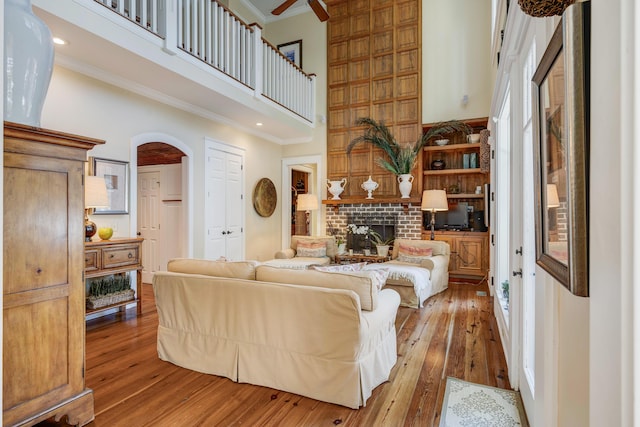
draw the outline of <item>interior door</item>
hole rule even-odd
[[[142,262],[143,266],[142,275],[142,279],[143,283],[151,283],[153,273],[159,269],[159,259],[160,221],[159,215],[160,209],[160,171],[152,171],[146,172],[140,168],[138,172],[138,216],[137,220],[138,224],[138,231],[144,240],[142,246]]]
[[[244,258],[244,184],[243,171],[244,155],[232,147],[212,142],[206,147],[205,184],[205,257],[209,259],[216,259],[224,257],[230,260],[240,260]]]

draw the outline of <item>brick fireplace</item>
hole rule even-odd
[[[386,234],[387,238],[390,232],[395,234],[395,238],[414,239],[421,239],[422,227],[422,212],[419,205],[409,205],[408,209],[399,203],[379,203],[369,204],[356,203],[352,204],[341,204],[336,210],[334,206],[326,206],[327,231],[331,228],[335,230],[335,234],[347,240],[347,224],[352,223],[359,225],[368,225],[381,234]]]

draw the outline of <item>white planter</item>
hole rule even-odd
[[[53,68],[54,50],[51,33],[46,24],[33,14],[30,0],[5,0],[4,16],[4,120],[39,127],[42,109],[51,77]]]
[[[410,198],[410,195],[414,178],[411,174],[402,174],[398,176],[399,188],[401,194],[401,198]]]
[[[345,254],[346,252],[346,243],[342,243],[338,245],[338,254],[341,255]]]
[[[380,256],[387,257],[390,249],[390,245],[376,245],[376,248],[378,256]]]

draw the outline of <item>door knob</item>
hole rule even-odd
[[[221,231],[223,232],[220,234],[225,235],[228,233],[226,231]]]
[[[141,232],[137,232],[137,234],[136,232],[137,236],[141,236]]]

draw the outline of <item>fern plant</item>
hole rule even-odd
[[[402,145],[398,143],[388,127],[381,121],[379,122],[371,118],[363,117],[357,119],[355,123],[358,126],[368,126],[364,134],[352,140],[348,145],[346,150],[349,155],[354,147],[360,143],[368,143],[382,150],[389,159],[378,157],[375,162],[384,169],[396,175],[409,174],[415,165],[418,155],[422,149],[430,139],[446,135],[457,132],[462,132],[466,135],[471,133],[471,128],[466,124],[458,120],[454,120],[438,123],[432,127],[418,139],[415,143]]]

